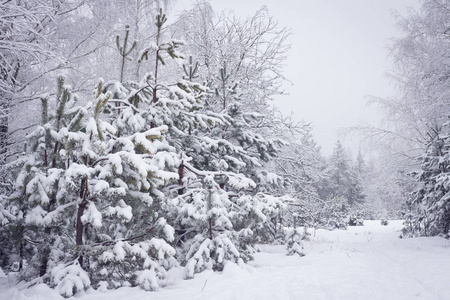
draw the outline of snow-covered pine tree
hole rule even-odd
[[[64,146],[61,142],[61,130],[71,131],[66,128],[71,125],[72,130],[78,130],[82,116],[86,112],[80,107],[76,106],[77,97],[73,97],[63,79],[59,77],[57,90],[53,104],[53,112],[49,115],[49,97],[41,98],[42,109],[41,114],[41,124],[27,138],[27,154],[11,164],[11,169],[19,168],[13,192],[9,199],[9,210],[15,214],[14,221],[8,225],[9,232],[14,232],[13,244],[19,245],[16,253],[20,271],[27,278],[46,275],[51,263],[51,250],[59,248],[54,245],[62,242],[58,238],[66,228],[58,222],[65,222],[58,219],[62,210],[74,207],[76,203],[58,203],[58,182],[65,167],[65,161],[58,155]]]
[[[351,213],[349,223],[350,226],[358,226],[363,225],[363,221],[366,219],[372,219],[387,218],[387,210],[382,206],[382,202],[378,195],[375,195],[376,190],[376,186],[379,182],[378,178],[375,178],[376,174],[376,170],[373,162],[367,162],[360,148],[353,166],[353,171],[356,177],[356,184],[364,193],[364,201],[353,205],[351,209]],[[373,193],[370,196],[369,193]]]
[[[162,200],[154,203],[154,208],[159,214],[167,217],[175,227],[176,240],[175,245],[180,250],[178,258],[181,263],[188,265],[187,277],[192,277],[194,272],[198,272],[208,268],[220,269],[227,260],[237,262],[241,259],[248,260],[250,256],[251,229],[245,227],[249,224],[257,224],[266,221],[265,213],[273,213],[282,206],[279,200],[263,194],[249,196],[243,191],[256,188],[255,182],[238,171],[245,165],[244,158],[259,166],[257,159],[253,159],[241,146],[236,146],[223,138],[223,129],[230,125],[233,119],[224,112],[216,112],[203,108],[208,89],[192,81],[196,78],[197,66],[190,58],[184,66],[182,78],[169,77],[165,76],[166,67],[171,59],[181,61],[183,56],[177,51],[182,42],[169,40],[163,35],[163,27],[167,19],[161,11],[156,20],[157,32],[156,41],[143,50],[140,62],[154,58],[155,62],[147,64],[153,66],[152,72],[147,74],[140,82],[126,81],[122,84],[116,80],[105,83],[104,91],[110,91],[114,98],[109,101],[116,104],[107,108],[117,115],[112,123],[123,134],[139,131],[158,126],[167,126],[166,140],[172,149],[177,152],[178,182],[170,182],[162,191],[165,195]],[[206,256],[200,263],[194,263],[195,257]],[[249,222],[243,222],[251,213],[255,216]],[[204,163],[204,158],[208,158],[208,163]]]
[[[298,226],[297,217],[299,216],[295,213],[292,214],[293,222],[293,227],[284,227],[286,240],[285,244],[287,255],[291,256],[296,254],[301,257],[305,255],[303,250],[304,250],[302,242],[307,238],[308,234],[307,230],[308,226],[302,227]]]
[[[322,220],[321,219],[322,224],[331,229],[337,228],[340,229],[346,229],[349,222],[350,207],[348,203],[347,199],[341,196],[335,196],[325,201],[325,206],[323,206],[321,214]]]
[[[351,161],[345,152],[345,149],[339,141],[337,141],[330,162],[331,167],[330,168],[331,181],[333,185],[333,192],[332,192],[334,196],[341,196],[346,198],[350,206],[351,206],[357,203],[363,203],[365,195],[363,193],[361,183],[358,176],[352,167]]]
[[[445,123],[442,128],[434,128],[428,133],[429,139],[425,153],[420,159],[422,170],[415,176],[419,184],[419,188],[413,193],[409,207],[409,211],[406,216],[404,234],[414,236],[418,235],[431,236],[442,235],[446,237],[450,236],[450,202],[449,198],[450,190],[448,183],[450,179],[450,146],[449,123]]]
[[[152,209],[152,203],[162,195],[157,188],[176,178],[178,174],[166,170],[167,165],[176,164],[176,155],[168,151],[169,147],[162,137],[162,132],[167,130],[166,126],[155,127],[144,131],[118,135],[119,130],[100,117],[112,93],[103,93],[102,80],[94,93],[94,100],[85,106],[75,106],[76,99],[60,77],[56,99],[43,99],[42,124],[29,137],[29,154],[14,163],[20,166],[14,193],[9,200],[16,213],[16,221],[11,224],[21,232],[18,241],[25,248],[32,248],[21,259],[27,259],[27,264],[22,273],[29,278],[40,276],[42,280],[58,287],[62,295],[69,296],[79,290],[106,280],[111,288],[126,284],[139,285],[145,289],[153,290],[163,283],[166,268],[175,263],[172,257],[176,252],[166,241],[173,241],[173,228]],[[50,110],[55,105],[55,111]]]
[[[97,126],[98,140],[103,141],[106,153],[91,160],[95,177],[91,179],[92,195],[96,199],[95,206],[90,201],[82,217],[81,222],[91,224],[85,229],[92,245],[85,246],[90,254],[88,262],[96,283],[100,281],[107,282],[111,288],[126,284],[138,285],[147,290],[155,290],[164,283],[166,269],[176,264],[173,256],[176,251],[166,242],[171,242],[174,237],[173,229],[159,213],[158,207],[165,196],[159,190],[169,182],[178,178],[174,171],[178,162],[176,154],[164,139],[161,133],[167,131],[167,126],[151,126],[142,122],[147,116],[147,111],[137,111],[136,107],[124,105],[126,107],[117,107],[118,117],[114,111],[109,117],[121,121],[120,126],[115,121],[111,123],[102,122]],[[93,118],[90,125],[94,128],[94,121],[99,122],[98,115]],[[103,132],[98,129],[102,124],[105,128]],[[97,92],[101,94],[102,87],[100,84]],[[103,108],[96,107],[96,114]],[[103,222],[105,226],[98,226]]]
[[[29,146],[26,155],[12,164],[18,169],[18,179],[8,209],[16,214],[9,221],[18,234],[18,240],[23,247],[17,250],[19,258],[27,262],[22,272],[28,279],[41,275],[39,279],[58,287],[63,295],[68,296],[91,285],[103,288],[127,285],[139,285],[145,289],[154,290],[164,281],[165,269],[176,263],[172,258],[176,251],[167,243],[176,237],[174,245],[180,250],[178,258],[182,264],[188,264],[187,277],[206,268],[221,269],[227,260],[236,262],[249,259],[254,241],[253,229],[278,213],[283,207],[282,199],[258,192],[256,182],[238,170],[246,166],[245,158],[254,166],[260,166],[258,154],[254,156],[241,146],[228,142],[222,137],[223,129],[234,120],[225,112],[206,111],[202,105],[207,89],[186,79],[193,79],[186,67],[186,78],[167,83],[160,74],[167,57],[178,59],[179,41],[165,41],[162,35],[142,53],[142,58],[155,53],[154,73],[149,73],[139,82],[101,81],[94,93],[94,100],[83,106],[77,106],[68,86],[61,79],[57,95],[43,100],[42,123],[29,137]],[[194,165],[199,154],[207,153],[214,148],[213,165],[200,164],[198,169]],[[163,26],[165,18],[162,12],[157,18],[157,26]],[[205,264],[195,262],[196,258],[205,255]],[[193,203],[198,207],[188,208]]]
[[[215,171],[222,170],[241,173],[255,182],[256,186],[253,192],[260,192],[280,196],[285,193],[283,178],[275,173],[267,162],[275,157],[280,147],[280,129],[290,127],[290,125],[283,127],[285,120],[270,103],[273,96],[281,92],[281,64],[289,47],[285,42],[289,32],[284,28],[277,28],[277,24],[264,7],[253,16],[242,21],[231,14],[215,14],[208,2],[200,2],[190,11],[184,12],[183,17],[173,28],[175,34],[181,36],[186,42],[187,50],[198,63],[198,76],[212,91],[206,99],[205,111],[223,115],[225,119],[221,126],[204,134],[209,137],[213,136],[219,143],[212,143],[210,149],[195,156],[192,163],[198,169]],[[259,226],[258,235],[273,240],[276,228],[282,229],[279,216],[270,218],[272,225],[265,221],[266,226]],[[266,51],[259,51],[262,47]]]
[[[262,167],[261,160],[268,160],[275,152],[274,142],[252,132],[252,124],[257,123],[262,116],[255,114],[245,114],[241,110],[237,85],[230,86],[227,81],[228,77],[225,66],[219,72],[222,90],[216,88],[215,93],[206,98],[206,102],[204,110],[206,114],[215,116],[220,120],[216,126],[197,128],[185,143],[183,149],[193,160],[184,162],[186,169],[194,175],[212,176],[216,184],[214,189],[214,193],[222,196],[216,199],[222,199],[221,205],[217,202],[215,206],[224,208],[222,216],[209,213],[206,205],[200,211],[188,209],[184,213],[189,216],[196,215],[193,220],[187,221],[184,214],[178,219],[185,233],[184,237],[197,233],[193,244],[189,244],[189,249],[186,253],[186,261],[188,268],[186,277],[192,277],[194,273],[207,268],[221,269],[223,265],[223,257],[214,255],[206,258],[205,253],[214,253],[220,250],[222,242],[212,242],[219,237],[230,239],[224,245],[234,245],[241,255],[236,257],[236,252],[229,246],[230,260],[237,261],[241,258],[245,261],[251,258],[252,249],[250,245],[255,242],[255,236],[253,231],[263,231],[269,229],[262,224],[269,224],[269,220],[284,206],[279,199],[260,192],[273,190],[272,186],[280,184],[281,178],[274,174],[262,171],[258,172]],[[212,190],[208,188],[193,196],[189,194],[179,197],[180,203],[184,203],[184,208],[192,206],[188,202],[193,201],[191,197],[205,197],[210,194]],[[209,247],[203,246],[197,240],[203,240]],[[221,223],[223,218],[229,218],[229,222]],[[219,103],[219,106],[211,106],[211,103]],[[223,224],[229,224],[233,227],[224,227]],[[213,237],[213,231],[219,235]],[[208,222],[204,223],[205,217]],[[200,208],[194,205],[196,209]]]
[[[259,191],[280,193],[278,189],[282,179],[266,168],[260,168],[262,162],[272,159],[280,146],[278,126],[280,121],[270,102],[272,96],[281,93],[280,84],[283,79],[281,72],[281,64],[289,47],[285,42],[289,33],[286,28],[277,29],[277,24],[264,7],[257,11],[254,16],[244,20],[238,19],[231,13],[216,14],[208,2],[200,2],[190,11],[183,12],[183,18],[173,27],[174,33],[182,37],[186,42],[186,49],[198,63],[198,77],[213,91],[206,100],[205,109],[211,112],[226,114],[227,123],[213,133],[216,139],[220,138],[224,139],[220,148],[211,148],[212,155],[199,155],[201,164],[218,170],[218,160],[214,156],[219,155],[234,172],[242,172],[255,181]],[[237,161],[229,158],[228,143],[242,147],[246,153],[232,153],[235,157],[237,154],[246,165],[236,165]],[[266,51],[260,51],[261,47]]]

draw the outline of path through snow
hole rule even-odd
[[[422,299],[450,299],[450,241],[440,238],[398,239],[401,227],[401,221],[393,221],[387,226],[381,226],[379,221],[366,221],[365,226],[333,231],[317,230],[305,245],[306,257],[287,257],[282,246],[260,245],[262,252],[256,254],[255,259],[249,266],[242,267],[232,264],[227,264],[222,274],[209,271],[198,274],[193,280],[181,280],[181,271],[171,271],[167,287],[157,292],[151,293],[135,288],[122,288],[118,290],[105,292],[89,291],[82,295],[76,295],[81,300],[106,300],[139,299],[165,300],[184,299],[243,299],[247,300],[254,299],[328,299],[332,300],[371,299]],[[4,279],[0,287],[0,299],[19,300],[62,299],[58,294],[42,285],[26,290],[19,290],[13,286],[8,288]]]

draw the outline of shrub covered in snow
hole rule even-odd
[[[351,226],[363,226],[364,224],[364,219],[360,218],[356,216],[350,216],[349,218],[348,225]]]
[[[237,263],[240,259],[240,254],[231,240],[224,234],[220,234],[211,239],[205,239],[200,235],[190,241],[189,250],[186,255],[185,279],[193,278],[194,274],[207,269],[211,269],[219,271],[222,271],[226,261],[231,261]]]
[[[327,222],[326,226],[331,228],[346,229],[348,224],[349,216],[348,218],[350,208],[348,204],[346,199],[342,197],[335,197],[326,202],[323,211],[323,219]]]
[[[306,229],[299,227],[294,228],[290,227],[286,227],[285,229],[286,243],[285,242],[287,254],[291,256],[296,254],[300,256],[304,256],[304,248],[301,242],[305,239],[306,235]]]
[[[61,295],[67,298],[73,296],[76,292],[84,290],[91,286],[91,282],[88,273],[82,269],[77,260],[69,264],[61,264],[54,267],[51,272],[51,281]]]

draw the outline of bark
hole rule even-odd
[[[180,186],[180,188],[178,190],[178,194],[180,195],[184,194],[183,182],[184,174],[184,166],[182,162],[178,168],[179,179],[178,182]]]
[[[6,163],[6,159],[8,150],[8,144],[9,120],[8,115],[9,111],[7,103],[1,104],[0,102],[0,166],[4,165]],[[4,101],[8,101],[7,99]]]
[[[39,269],[39,275],[40,277],[44,276],[47,272],[48,263],[50,254],[50,248],[49,244],[50,244],[48,239],[51,235],[51,228],[47,227],[44,229],[46,240],[45,238],[44,244],[45,242],[44,248],[41,253],[41,263]]]
[[[80,194],[81,202],[78,206],[76,224],[76,245],[80,248],[83,244],[83,234],[84,226],[82,222],[81,217],[83,216],[87,203],[88,188],[87,187],[87,178],[83,178],[81,183],[81,187]],[[83,256],[81,251],[78,260],[81,267],[83,267]]]
[[[86,203],[87,202],[83,201],[78,206],[77,218],[76,229],[76,245],[78,246],[82,246],[83,244],[83,224],[81,220],[81,218],[83,215],[84,211],[86,207]],[[83,267],[83,257],[80,253],[78,260],[81,267]]]

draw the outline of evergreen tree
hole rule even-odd
[[[304,256],[302,241],[306,239],[308,234],[307,231],[307,225],[303,228],[297,226],[297,219],[298,215],[294,213],[293,216],[293,227],[285,227],[286,245],[287,255],[291,256],[296,254],[300,256]]]
[[[404,232],[408,235],[418,235],[433,236],[440,235],[449,236],[450,232],[450,202],[448,197],[450,190],[448,186],[450,170],[450,136],[448,133],[449,123],[445,123],[443,128],[437,128],[429,132],[429,139],[426,152],[420,159],[422,170],[416,175],[416,179],[419,183],[419,187],[413,194],[411,200],[408,204],[408,211],[406,218]]]
[[[206,99],[205,110],[210,112],[223,114],[226,120],[221,129],[213,132],[214,136],[223,140],[219,148],[211,147],[212,154],[199,155],[200,162],[217,170],[218,166],[214,157],[218,155],[225,161],[230,170],[241,172],[254,180],[261,191],[280,193],[281,177],[275,176],[274,172],[260,166],[274,157],[281,146],[279,131],[284,120],[283,118],[277,118],[277,111],[273,109],[270,101],[273,96],[280,93],[280,84],[284,77],[280,74],[281,63],[288,48],[284,41],[289,34],[285,28],[277,29],[277,25],[264,8],[256,12],[254,16],[245,20],[239,20],[232,15],[216,14],[208,2],[200,2],[191,10],[183,13],[183,18],[172,28],[186,43],[186,49],[198,63],[198,76],[212,91]],[[236,160],[231,159],[237,155],[246,165],[238,165]],[[231,152],[230,143],[235,146],[234,149],[243,149],[236,152]],[[260,47],[264,47],[265,51],[259,51]]]
[[[156,17],[156,40],[139,53],[141,70],[149,72],[139,81],[127,80],[126,72],[122,72],[126,58],[133,53],[126,38],[117,47],[122,52],[120,80],[100,81],[94,92],[92,101],[80,101],[60,76],[56,94],[42,98],[41,122],[27,137],[26,153],[9,166],[16,179],[12,195],[0,203],[0,217],[3,224],[1,239],[9,245],[3,265],[15,265],[24,279],[42,281],[58,288],[61,294],[67,297],[90,286],[101,288],[133,285],[152,291],[164,284],[167,269],[180,264],[186,268],[186,279],[206,269],[221,270],[227,260],[239,263],[250,260],[259,234],[270,232],[270,221],[279,216],[286,199],[266,193],[282,181],[279,177],[268,172],[259,172],[275,152],[275,142],[257,133],[254,129],[264,116],[241,110],[238,88],[226,95],[225,107],[217,111],[207,107],[208,101],[216,97],[208,88],[195,82],[197,67],[192,59],[186,62],[178,51],[182,42],[166,38],[162,29],[167,19],[161,10]],[[187,63],[183,67],[165,77],[164,71],[171,60]],[[224,76],[224,86],[230,87]]]
[[[230,114],[227,109],[216,112],[206,108],[208,97],[206,88],[191,81],[196,78],[196,64],[190,59],[183,69],[185,75],[174,84],[161,80],[163,69],[169,59],[183,58],[177,50],[180,46],[180,42],[167,40],[161,35],[156,42],[157,47],[149,47],[143,54],[143,59],[156,57],[155,72],[138,83],[129,82],[124,84],[117,82],[108,82],[105,88],[120,98],[111,101],[121,104],[113,109],[121,112],[121,116],[112,123],[124,133],[136,131],[143,124],[168,127],[165,137],[169,144],[178,154],[178,183],[170,182],[163,190],[165,196],[155,209],[175,226],[175,245],[179,251],[178,261],[186,267],[186,277],[190,278],[195,273],[209,268],[220,270],[227,259],[236,262],[250,260],[252,251],[251,246],[255,241],[252,229],[262,228],[268,217],[277,213],[283,206],[280,199],[257,192],[256,183],[242,172],[245,166],[261,166],[257,158],[243,148],[247,144],[236,145],[226,137],[233,128],[244,128],[246,121],[240,114]],[[161,11],[156,20],[156,26],[162,27],[166,20]],[[121,124],[134,124],[130,129]],[[265,148],[260,152],[265,156]],[[262,145],[264,140],[260,138]],[[252,135],[248,134],[250,140]]]
[[[175,180],[178,175],[165,168],[175,169],[176,155],[171,153],[161,134],[167,127],[157,127],[127,135],[118,135],[118,130],[100,117],[112,93],[102,93],[102,81],[95,92],[93,101],[84,106],[75,106],[76,100],[64,83],[60,78],[54,114],[49,108],[54,99],[43,99],[42,124],[29,137],[29,154],[16,163],[20,168],[14,192],[10,199],[10,205],[16,213],[16,219],[9,227],[18,233],[17,239],[22,261],[26,259],[29,265],[21,272],[28,278],[39,275],[45,281],[58,287],[62,295],[70,296],[78,290],[105,280],[112,287],[128,283],[148,289],[156,289],[164,282],[165,270],[175,261],[171,258],[176,252],[166,241],[173,240],[173,229],[152,208],[152,204],[162,198],[158,188],[170,180]]]
[[[322,219],[322,224],[329,228],[334,229],[334,228],[341,229],[346,229],[350,219],[349,217],[350,213],[350,208],[347,199],[341,196],[336,196],[331,198],[326,201],[324,206],[323,206],[321,215]]]
[[[326,167],[324,169],[324,175],[317,185],[319,197],[323,200],[325,205],[321,205],[321,218],[320,222],[324,225],[342,228],[346,227],[347,223],[361,223],[357,220],[363,219],[360,212],[362,203],[364,202],[365,196],[363,193],[363,187],[358,173],[353,166],[352,162],[345,153],[345,149],[339,141],[337,141],[332,155],[328,160]]]
[[[347,200],[348,204],[352,206],[358,203],[362,203],[365,197],[363,193],[361,183],[359,178],[352,167],[351,161],[345,152],[345,149],[339,141],[337,141],[331,157],[329,161],[328,172],[329,176],[328,187],[325,188],[326,198],[342,197]]]

